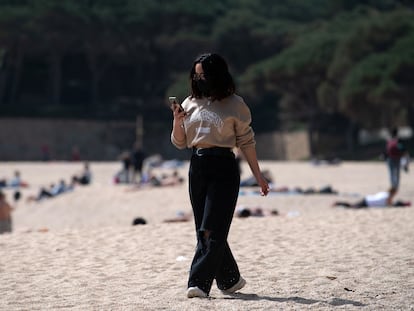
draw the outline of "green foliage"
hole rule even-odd
[[[409,76],[414,64],[413,27],[414,16],[411,10],[402,10],[386,11],[391,2],[384,1],[377,4],[385,13],[368,7],[357,7],[352,11],[342,12],[330,20],[310,24],[299,31],[296,26],[292,43],[279,53],[249,67],[244,74],[241,80],[250,94],[267,89],[283,94],[292,99],[283,109],[289,113],[293,119],[301,118],[306,110],[309,117],[319,114],[320,110],[343,113],[356,122],[372,127],[403,123],[404,109],[413,102],[409,96],[408,85],[414,81]],[[384,112],[387,117],[379,118],[372,113],[373,109]],[[303,112],[294,114],[298,110]]]
[[[5,49],[1,49],[0,47],[0,68],[2,68],[4,63],[4,60],[6,52]]]
[[[377,17],[365,22],[357,28],[344,43],[345,48],[341,51],[348,56],[348,68],[344,76],[342,85],[339,91],[340,110],[360,122],[373,127],[384,125],[391,126],[403,122],[400,118],[403,110],[407,107],[408,89],[408,85],[413,83],[413,80],[408,78],[414,67],[414,14],[401,11],[396,11],[381,18]],[[380,118],[372,113],[373,109],[384,112],[384,117]],[[351,53],[345,52],[355,46],[360,47]],[[410,100],[408,104],[412,106],[414,101]]]
[[[173,94],[182,99],[188,94],[188,71],[194,57],[201,52],[216,51],[226,56],[241,93],[260,121],[257,125],[260,131],[269,131],[280,127],[281,120],[287,128],[299,122],[312,123],[324,112],[342,114],[354,122],[375,127],[400,122],[414,122],[407,119],[414,106],[412,93],[414,62],[414,16],[412,2],[407,0],[288,0],[284,1],[262,0],[225,0],[221,1],[163,0],[0,0],[0,64],[5,63],[3,54],[7,53],[10,63],[3,67],[6,84],[1,86],[0,111],[25,111],[14,103],[26,104],[38,113],[50,116],[74,110],[64,106],[74,105],[64,98],[76,97],[76,105],[96,108],[96,116],[116,112],[121,119],[122,103],[133,108],[136,102],[152,102],[152,106],[163,106],[167,96]],[[384,117],[375,118],[374,111],[383,111]],[[31,85],[36,85],[37,97],[35,101]],[[30,103],[31,99],[48,109]],[[59,96],[63,98],[59,107]]]

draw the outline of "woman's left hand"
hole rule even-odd
[[[259,185],[261,189],[261,194],[262,196],[266,196],[269,192],[270,189],[267,181],[261,174],[258,180],[257,180]]]

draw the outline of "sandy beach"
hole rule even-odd
[[[193,221],[178,223],[163,223],[164,219],[173,218],[179,212],[191,212],[187,189],[187,179],[183,185],[169,187],[136,189],[129,185],[113,185],[112,178],[121,166],[118,162],[92,162],[93,183],[57,197],[39,202],[27,202],[26,197],[37,194],[39,186],[46,186],[63,178],[67,180],[82,169],[82,163],[52,162],[48,163],[22,162],[0,162],[0,177],[10,177],[17,168],[31,187],[22,190],[22,199],[17,202],[13,218],[13,233],[0,235],[0,293],[0,310],[248,310],[414,310],[414,207],[402,208],[373,208],[354,210],[331,207],[335,200],[357,201],[363,195],[387,190],[389,184],[386,166],[381,162],[346,162],[336,166],[314,166],[306,162],[284,162],[262,161],[261,168],[271,171],[276,186],[319,188],[329,185],[340,193],[336,195],[321,194],[303,195],[271,194],[265,198],[254,193],[254,189],[243,189],[238,202],[238,206],[259,207],[266,211],[277,209],[279,216],[235,218],[230,233],[229,242],[247,284],[239,293],[229,296],[223,295],[214,284],[209,299],[188,299],[185,295],[189,268],[196,242]],[[414,172],[401,173],[401,188],[396,198],[414,202]],[[147,221],[147,225],[131,226],[134,217],[142,217]],[[247,164],[243,163],[243,178],[251,176]],[[5,189],[8,200],[13,203],[13,189]],[[187,162],[178,171],[186,178],[188,166]]]

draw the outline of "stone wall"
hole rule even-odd
[[[49,153],[48,157],[52,160],[71,160],[72,148],[77,147],[80,152],[81,159],[88,160],[114,160],[122,149],[130,146],[135,139],[135,123],[131,122],[119,122],[113,121],[103,122],[84,120],[64,120],[48,119],[0,118],[0,160],[5,161],[30,161],[41,160],[46,156],[45,153]]]
[[[81,160],[110,161],[116,160],[123,151],[131,149],[136,137],[142,135],[142,141],[143,147],[147,154],[153,154],[157,153],[168,159],[188,159],[190,152],[176,149],[170,142],[171,123],[163,125],[145,124],[142,132],[135,122],[112,121],[68,120],[46,119],[0,118],[0,161],[35,161],[44,159],[44,148],[49,149],[49,159],[54,160],[70,160],[73,147],[79,148]],[[262,160],[301,160],[309,157],[309,146],[306,132],[284,133],[275,132],[256,135],[258,157]]]
[[[308,134],[304,131],[290,133],[284,132],[275,132],[256,135],[256,147],[259,158],[265,160],[302,160],[310,158],[310,152]]]

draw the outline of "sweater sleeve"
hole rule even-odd
[[[254,147],[256,143],[254,137],[254,132],[250,125],[251,121],[251,114],[249,109],[247,105],[243,102],[240,107],[238,120],[237,118],[235,126],[236,138],[236,146],[240,148],[240,149],[244,149],[250,147]]]
[[[187,147],[186,142],[186,140],[185,139],[181,141],[177,140],[173,134],[172,132],[171,135],[171,141],[173,145],[179,149],[185,149]]]

